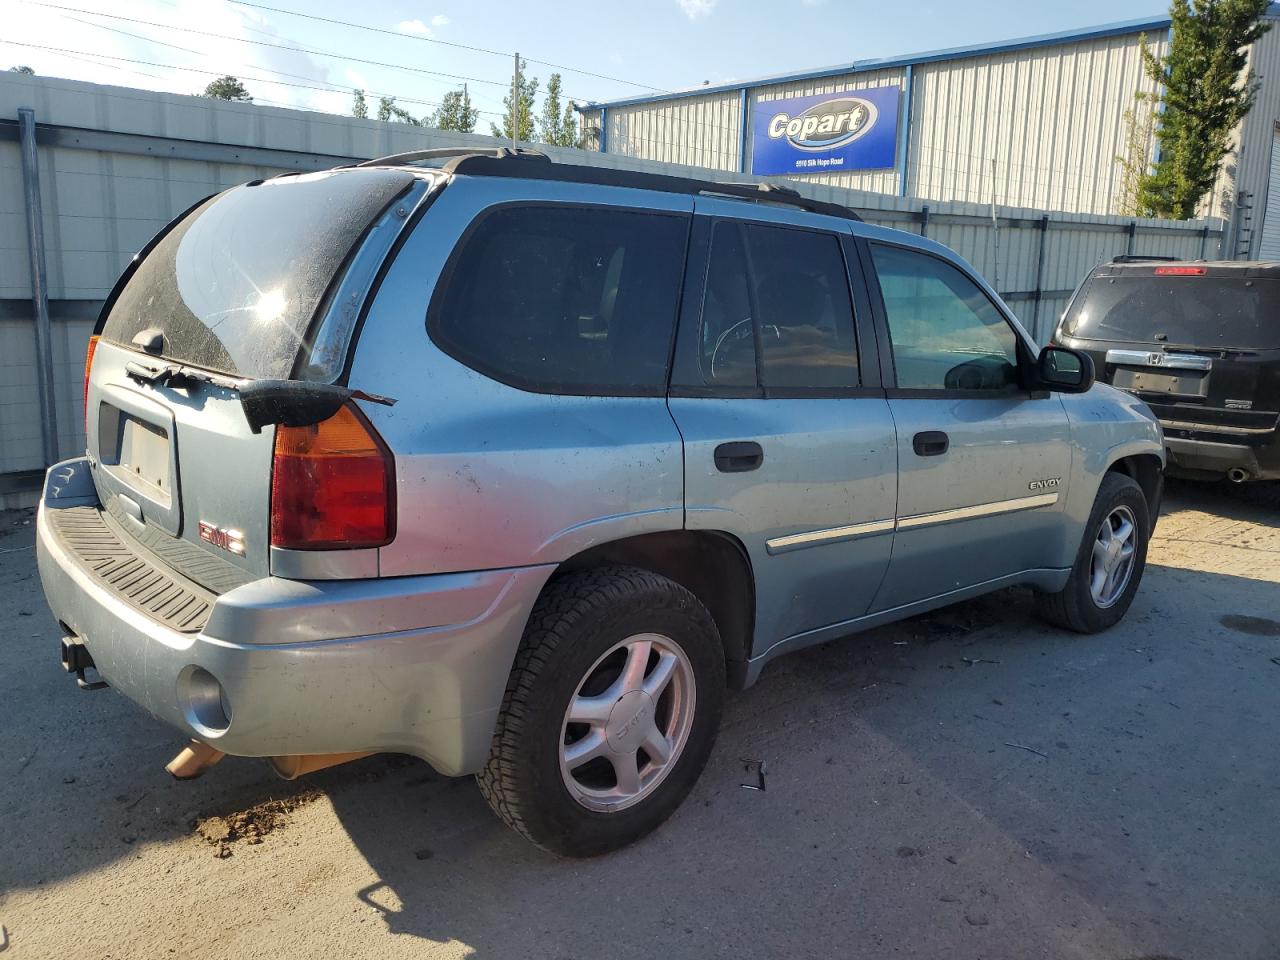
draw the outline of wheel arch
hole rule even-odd
[[[1163,463],[1158,455],[1147,453],[1141,453],[1118,458],[1111,463],[1105,472],[1110,473],[1114,472],[1129,476],[1141,487],[1150,510],[1150,518],[1153,526],[1159,511],[1163,488]]]
[[[724,649],[730,685],[741,687],[753,643],[755,620],[755,584],[753,571],[745,546],[731,535],[713,531],[674,530],[634,535],[587,548],[563,562],[557,572],[569,572],[606,564],[618,564],[638,567],[668,578],[691,592],[706,606],[717,626]]]

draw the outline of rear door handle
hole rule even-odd
[[[920,457],[944,455],[949,449],[949,436],[943,431],[925,431],[916,434],[913,438],[913,450]]]
[[[714,453],[715,465],[719,471],[728,473],[753,471],[761,466],[764,454],[760,444],[752,441],[725,442],[716,447]]]

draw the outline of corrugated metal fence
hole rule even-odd
[[[81,381],[85,345],[101,304],[127,260],[171,218],[204,196],[244,181],[288,170],[317,170],[353,160],[430,147],[503,145],[494,139],[359,119],[14,74],[0,74],[0,494],[30,486],[49,460],[74,455],[84,447]],[[1098,261],[1124,252],[1190,258],[1217,255],[1222,223],[1137,220],[998,207],[995,227],[989,208],[975,204],[929,202],[813,184],[798,184],[801,193],[858,208],[869,222],[926,234],[956,249],[996,284],[1027,326],[1043,341],[1078,280]],[[555,159],[605,166],[742,181],[744,176],[591,152],[548,148]],[[35,224],[29,215],[39,203],[44,283],[38,283],[40,258],[30,256]],[[25,170],[19,112],[27,109],[32,133]],[[47,368],[52,405],[42,411],[42,374]],[[48,298],[47,323],[38,318],[41,284]],[[47,349],[36,349],[42,328],[47,334]]]

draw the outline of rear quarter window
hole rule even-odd
[[[587,395],[664,395],[684,262],[689,217],[683,215],[612,208],[536,205],[502,206],[482,214],[464,236],[441,277],[427,316],[432,341],[459,361],[501,382],[532,391]]]

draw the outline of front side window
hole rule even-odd
[[[765,388],[815,390],[857,387],[859,378],[849,279],[837,236],[829,234],[721,220],[714,229],[699,331],[700,371],[704,385],[754,388],[760,382]]]
[[[431,308],[429,327],[434,340],[457,359],[499,380],[526,389],[574,394],[652,395],[664,394],[689,222],[686,216],[594,207],[531,205],[503,207],[484,215],[462,243],[442,278]]]
[[[933,256],[896,247],[872,244],[873,257],[886,310],[898,387],[907,389],[992,391],[1016,387],[1018,357],[1016,332],[983,291],[959,269]]]

